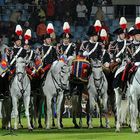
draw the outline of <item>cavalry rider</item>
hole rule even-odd
[[[131,44],[130,46],[132,51],[131,63],[130,63],[127,65],[125,70],[127,70],[123,72],[125,72],[125,74],[128,72],[127,78],[126,76],[125,79],[121,79],[123,80],[129,80],[130,79],[132,74],[136,72],[137,68],[140,64],[140,29],[134,29],[133,31],[134,39]]]
[[[113,33],[117,35],[117,40],[116,40],[112,43],[110,43],[109,48],[109,50],[111,57],[112,60],[110,61],[116,62],[118,63],[118,67],[119,66],[121,65],[123,61],[127,63],[127,62],[131,56],[131,49],[129,47],[131,42],[127,40],[126,35],[126,26],[127,22],[125,18],[123,16],[120,20],[120,25],[121,27],[116,29]],[[115,74],[114,84],[114,88],[117,89],[119,88],[117,87],[121,87],[122,91],[124,87],[121,80],[123,69],[124,71],[125,66],[122,67],[119,67],[117,70]]]
[[[70,32],[70,26],[68,22],[65,22],[63,26],[63,32],[60,36],[62,43],[59,43],[61,44],[57,46],[57,50],[59,57],[63,56],[63,55],[67,57],[68,60],[74,56],[75,58],[76,54],[76,44],[72,42],[71,41],[71,40],[73,37],[71,33]]]
[[[51,35],[54,31],[54,30],[53,26],[50,22],[47,27],[47,32],[43,37],[43,44],[40,49],[41,55],[42,58],[41,58],[43,65],[43,67],[41,69],[42,73],[45,73],[43,77],[43,81],[45,77],[46,77],[47,73],[51,66],[54,61],[57,60],[57,55],[56,50],[54,46],[52,46],[52,40]]]
[[[12,48],[12,58],[10,62],[11,72],[11,74],[14,74],[15,70],[15,66],[16,58],[20,57],[25,58],[26,56],[26,51],[23,46],[22,43],[22,29],[20,25],[18,25],[17,24],[16,29],[13,39],[12,37],[12,40],[14,44],[14,46]]]
[[[102,57],[102,48],[101,43],[98,42],[99,38],[99,34],[98,31],[97,31],[95,26],[91,25],[88,30],[87,33],[87,34],[89,38],[89,40],[82,43],[80,50],[84,51],[83,52],[83,55],[89,57],[89,58],[94,60],[97,59],[101,61]]]
[[[6,45],[2,43],[3,39],[2,35],[0,35],[0,54],[1,52],[0,57],[0,83],[1,87],[0,90],[0,94],[1,96],[5,95],[3,96],[9,95],[9,83],[8,85],[9,81],[8,82],[9,78],[9,64],[11,55],[10,48]]]

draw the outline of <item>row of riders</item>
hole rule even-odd
[[[70,96],[78,95],[78,100],[77,104],[81,107],[82,93],[86,91],[88,92],[87,112],[87,123],[89,128],[92,128],[92,113],[96,103],[97,102],[100,109],[100,122],[102,127],[102,111],[101,113],[102,103],[106,114],[106,127],[109,127],[109,122],[107,117],[108,105],[108,100],[112,107],[115,117],[116,130],[120,132],[120,126],[125,120],[121,121],[121,100],[126,99],[128,95],[131,100],[130,108],[131,114],[131,123],[132,131],[137,132],[136,120],[138,113],[138,108],[137,104],[138,96],[134,95],[134,88],[133,84],[135,75],[137,74],[140,62],[140,18],[137,16],[135,24],[128,32],[127,29],[127,22],[123,16],[120,20],[120,27],[113,32],[117,38],[115,41],[109,41],[109,34],[103,29],[99,20],[96,21],[95,24],[90,26],[87,32],[88,39],[82,42],[80,48],[77,48],[76,44],[72,42],[72,35],[70,32],[70,25],[65,21],[63,28],[64,32],[60,35],[61,40],[59,44],[53,46],[52,37],[54,30],[53,26],[50,22],[46,30],[46,35],[43,36],[43,44],[38,46],[33,50],[28,43],[31,38],[31,31],[27,30],[23,37],[22,33],[22,29],[20,25],[16,25],[15,35],[13,39],[14,46],[10,47],[3,45],[1,48],[1,76],[0,81],[1,99],[3,99],[2,112],[3,116],[2,123],[2,128],[7,128],[11,121],[11,113],[12,111],[15,117],[15,121],[14,128],[17,129],[17,116],[20,111],[17,107],[17,98],[24,97],[25,111],[28,121],[28,128],[32,129],[33,125],[32,121],[34,117],[38,117],[39,128],[42,128],[41,119],[42,109],[42,105],[44,101],[44,94],[45,96],[45,103],[46,105],[44,110],[46,115],[46,128],[50,129],[50,119],[52,115],[52,108],[53,96],[57,96],[57,106],[58,128],[63,128],[62,117],[64,109],[64,100],[69,88]],[[21,68],[25,68],[31,83],[31,89],[29,88],[28,79],[24,85],[25,76]],[[76,122],[75,105],[73,108],[73,122],[75,127],[79,127]],[[31,123],[29,116],[29,102],[32,102],[32,108],[30,114],[35,113],[31,117]],[[81,117],[82,108],[79,106],[80,122],[79,124],[81,127],[82,123]],[[28,90],[31,91],[31,98],[26,99]],[[137,87],[135,89],[139,87],[139,79],[135,79],[138,83]],[[7,108],[11,103],[13,108]],[[14,95],[16,91],[20,92],[15,96]],[[24,38],[25,43],[22,42]],[[130,95],[132,90],[132,96]],[[51,91],[53,95],[50,95]],[[10,101],[12,96],[12,101]]]

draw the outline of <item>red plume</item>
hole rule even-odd
[[[96,32],[99,32],[100,31],[102,26],[100,20],[96,20],[94,25]]]
[[[65,22],[63,26],[63,31],[66,33],[70,33],[70,26],[68,22]]]
[[[105,29],[102,29],[100,35],[100,36],[103,41],[108,40],[108,38],[107,33]]]
[[[139,29],[140,29],[140,17],[137,17],[135,23],[136,28]]]
[[[120,23],[120,26],[124,31],[127,27],[127,22],[125,18],[123,17],[121,17],[120,20],[119,25]]]
[[[23,31],[20,25],[17,25],[15,31],[15,33],[19,36],[21,36],[23,32]]]
[[[54,32],[54,28],[52,23],[49,23],[47,27],[47,33],[50,34]]]
[[[25,34],[24,36],[25,42],[25,44],[28,44],[28,40],[32,39],[31,38],[31,31],[32,30],[28,29]]]

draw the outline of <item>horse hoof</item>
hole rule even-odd
[[[53,122],[52,127],[55,127],[55,124]]]
[[[80,128],[77,124],[73,127],[79,129]]]
[[[64,127],[62,123],[61,122],[60,126],[62,129]]]
[[[100,128],[104,128],[103,125],[100,125]]]
[[[19,128],[23,128],[23,125],[21,124],[18,125]]]
[[[37,127],[41,129],[42,128],[44,127],[40,124],[40,125]]]
[[[112,128],[110,126],[106,126],[107,130],[108,129]]]
[[[29,132],[32,132],[33,130],[32,126],[31,128],[30,126],[28,129]]]
[[[116,129],[115,132],[118,132],[116,133],[120,132],[120,129]]]
[[[131,131],[134,133],[138,133],[138,129],[134,130]]]
[[[51,127],[46,127],[46,130],[49,130],[50,128]]]
[[[63,127],[58,127],[58,130],[61,130],[62,128]]]
[[[91,129],[94,127],[89,125],[89,127],[87,128]]]

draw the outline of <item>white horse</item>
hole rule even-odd
[[[107,106],[108,96],[107,92],[108,88],[108,84],[105,76],[103,72],[102,65],[100,61],[96,60],[95,61],[91,60],[91,64],[92,72],[89,79],[88,85],[89,101],[89,118],[88,122],[89,128],[93,128],[92,123],[92,113],[96,104],[97,103],[99,107],[100,113],[100,125],[102,128],[102,113],[101,108],[102,108],[101,106],[103,105],[103,108],[106,113],[105,115],[106,123],[106,128],[110,128],[109,123],[109,121],[107,117]]]
[[[140,98],[140,77],[139,79],[140,75],[140,67],[139,65],[137,71],[134,76],[131,85],[130,83],[129,98],[130,106],[131,122],[131,126],[132,132],[136,132],[134,133],[138,132],[137,120],[138,114],[138,101]]]
[[[119,132],[120,130],[121,123],[122,124],[126,124],[128,112],[129,112],[129,103],[127,94],[128,90],[128,89],[127,87],[126,93],[123,93],[121,88],[119,87],[115,88],[114,89],[115,93],[115,97],[116,111],[117,120],[116,123],[116,132]],[[117,77],[120,73],[120,77],[119,77],[121,80],[121,74],[125,68],[126,64],[125,58],[122,62],[122,63],[118,69],[117,70],[115,74],[115,77]],[[126,97],[126,99],[124,100],[122,100],[122,96],[125,95]]]
[[[53,97],[57,96],[57,121],[58,129],[61,129],[60,120],[61,111],[61,107],[62,103],[64,90],[68,90],[69,86],[70,67],[65,63],[63,61],[59,60],[60,61],[55,61],[52,65],[52,66],[47,75],[44,86],[43,87],[43,91],[46,97],[47,107],[47,120],[46,129],[50,129],[50,121],[52,117],[52,107],[51,109],[52,101]]]
[[[10,90],[12,99],[13,111],[15,120],[14,125],[14,129],[17,129],[17,125],[18,109],[18,104],[17,104],[19,99],[22,97],[23,97],[24,104],[25,108],[25,114],[27,118],[28,128],[30,130],[32,130],[31,123],[30,125],[29,111],[30,95],[31,89],[30,84],[30,80],[27,75],[25,68],[26,64],[26,62],[23,58],[19,57],[18,59],[17,57],[16,64],[16,73],[11,85]]]

